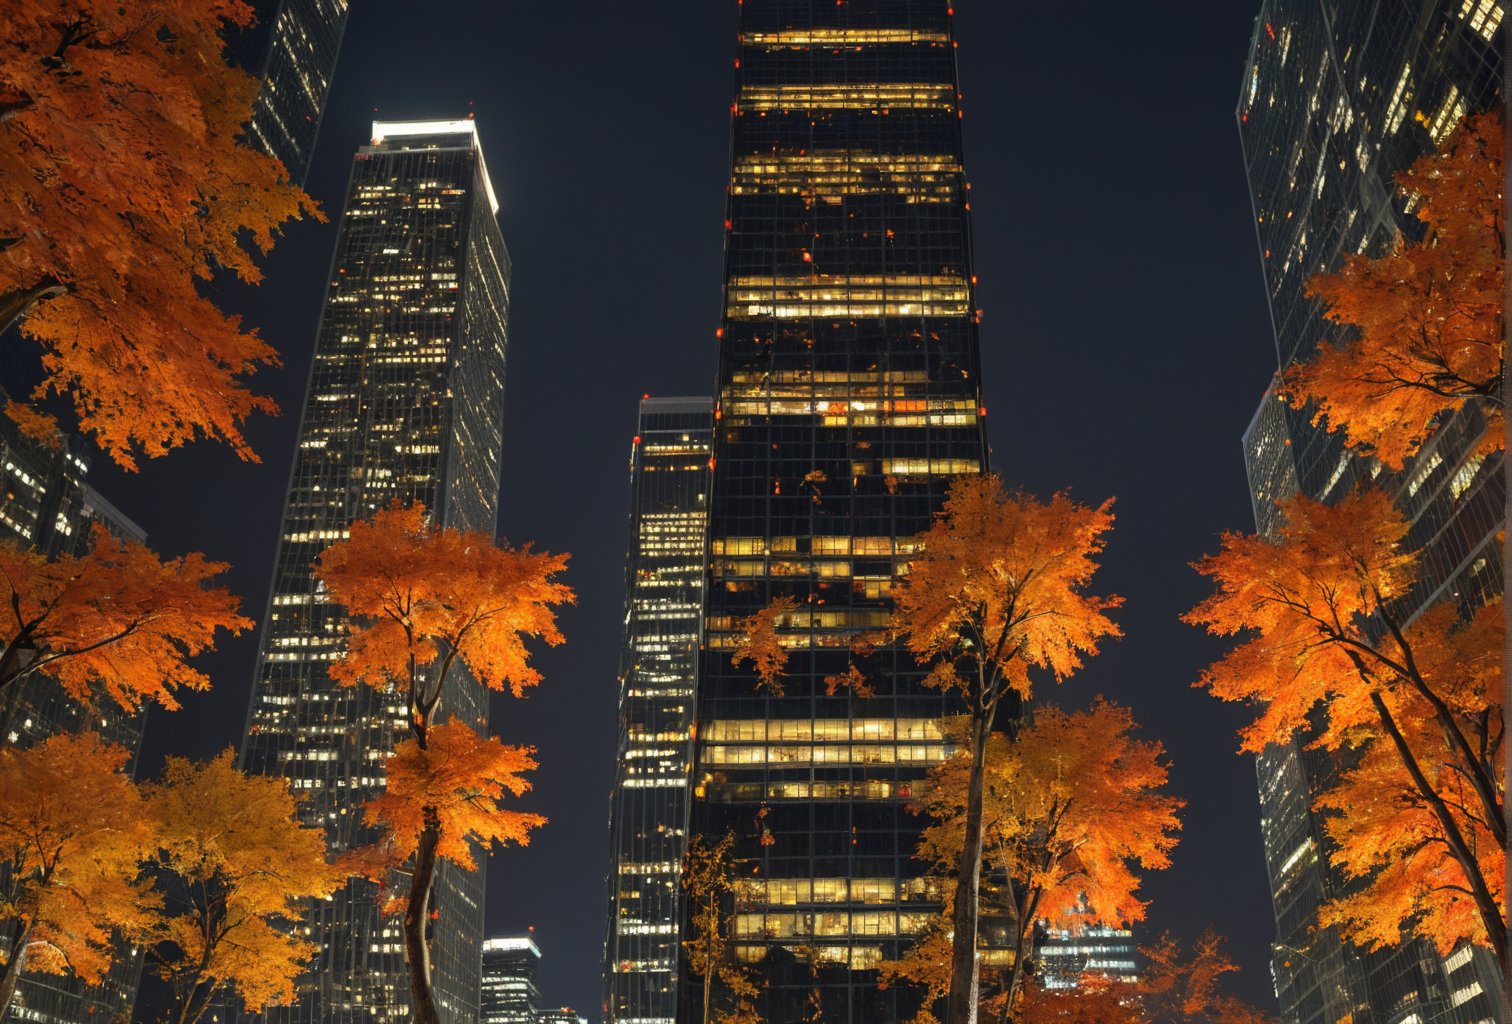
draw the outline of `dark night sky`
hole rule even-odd
[[[1252,760],[1235,755],[1241,712],[1189,687],[1220,648],[1175,619],[1205,593],[1187,563],[1214,547],[1219,530],[1252,526],[1238,439],[1275,364],[1233,113],[1255,6],[1250,0],[1060,4],[959,0],[957,23],[983,326],[984,385],[996,471],[1041,495],[1066,486],[1086,502],[1116,494],[1119,521],[1098,585],[1128,598],[1120,619],[1126,635],[1058,696],[1074,703],[1100,692],[1125,703],[1171,753],[1173,789],[1187,800],[1186,831],[1171,869],[1148,878],[1149,934],[1168,928],[1188,940],[1209,922],[1231,937],[1242,993],[1272,1009],[1265,953],[1273,928],[1261,854]],[[733,2],[469,4],[455,0],[358,0],[352,14],[309,189],[337,219],[351,157],[375,117],[456,117],[475,110],[514,263],[501,531],[511,540],[574,553],[570,578],[581,602],[563,617],[568,646],[539,656],[547,681],[525,701],[497,699],[493,722],[505,740],[538,745],[537,787],[523,802],[552,819],[530,848],[495,854],[490,864],[488,922],[495,933],[534,926],[544,953],[544,999],[597,1015],[624,552],[629,442],[639,395],[708,394],[713,386],[736,7]],[[263,464],[242,465],[226,450],[202,443],[126,476],[97,459],[95,486],[143,525],[163,554],[198,549],[236,564],[229,580],[251,614],[262,615],[292,449],[334,235],[334,223],[292,228],[268,263],[265,285],[230,299],[284,354],[286,365],[260,380],[286,411],[251,428]],[[246,634],[207,660],[216,688],[150,720],[143,768],[154,772],[164,752],[204,756],[241,740],[256,642]]]

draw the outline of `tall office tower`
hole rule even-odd
[[[487,939],[481,947],[481,994],[479,1024],[536,1024],[540,1005],[539,976],[541,953],[530,936],[513,936]]]
[[[736,955],[762,974],[767,1020],[800,1020],[815,993],[827,1020],[879,1024],[907,1019],[918,997],[876,984],[876,964],[902,954],[940,907],[914,855],[922,821],[904,807],[915,786],[946,753],[938,719],[951,707],[904,648],[884,644],[856,662],[876,692],[830,691],[824,679],[847,670],[853,638],[883,626],[889,616],[893,583],[956,476],[982,472],[987,462],[979,387],[979,355],[951,9],[948,0],[858,0],[840,4],[747,0],[741,5],[710,514],[710,564],[698,698],[692,831],[713,841],[733,830],[738,862],[733,927]],[[758,691],[753,670],[730,664],[742,620],[784,595],[797,605],[778,625],[790,656],[780,693]],[[679,1019],[696,1018],[696,979],[685,978]]]
[[[707,398],[646,399],[640,403],[638,429],[631,451],[630,540],[626,571],[627,604],[620,674],[620,736],[610,815],[609,907],[605,953],[605,1024],[674,1024],[681,923],[680,867],[686,846],[695,684],[702,619],[713,402]]]
[[[294,182],[303,186],[309,170],[331,82],[333,78],[348,12],[348,0],[254,0],[256,24],[233,41],[230,50],[233,60],[262,79],[248,128],[249,137],[264,151],[280,159]]]
[[[1276,340],[1279,368],[1309,357],[1320,340],[1339,336],[1302,292],[1309,275],[1338,266],[1347,253],[1382,253],[1400,232],[1410,239],[1422,233],[1409,202],[1396,195],[1391,178],[1447,136],[1463,114],[1501,105],[1501,0],[1266,0],[1257,19],[1236,111]],[[1347,883],[1327,864],[1328,845],[1312,803],[1337,776],[1341,764],[1300,737],[1257,758],[1264,844],[1277,921],[1272,970],[1285,1024],[1330,1024],[1350,1017],[1355,1024],[1467,1024],[1495,1019],[1495,965],[1487,951],[1466,948],[1442,959],[1425,943],[1409,942],[1393,951],[1369,955],[1315,925],[1318,904],[1345,891]],[[1268,388],[1243,441],[1258,531],[1269,534],[1279,525],[1275,502],[1298,492],[1333,501],[1373,478],[1414,521],[1410,542],[1423,548],[1422,579],[1413,599],[1418,609],[1443,598],[1472,605],[1503,589],[1496,541],[1505,489],[1502,457],[1476,451],[1486,423],[1471,406],[1444,423],[1400,475],[1345,452],[1338,438],[1309,426],[1310,411],[1294,411]]]
[[[437,525],[494,533],[499,485],[509,266],[496,217],[497,206],[473,121],[374,122],[372,142],[355,156],[313,362],[260,645],[242,760],[249,771],[288,778],[301,798],[304,821],[325,826],[333,851],[349,850],[374,838],[361,822],[363,804],[384,789],[384,761],[407,729],[404,705],[395,695],[331,683],[326,666],[339,655],[344,618],[312,576],[312,563],[331,542],[346,537],[349,525],[394,502],[424,502]],[[320,951],[297,985],[297,1006],[266,1011],[266,1020],[336,1024],[409,1019],[409,993],[399,920],[381,917],[372,885],[356,881],[330,900],[315,903],[299,926]],[[436,878],[432,932],[433,982],[442,1021],[472,1022],[477,1015],[484,876],[443,863]],[[487,695],[479,683],[462,678],[442,700],[445,713],[486,724]]]
[[[55,448],[24,436],[10,420],[0,421],[0,465],[4,471],[4,486],[0,488],[0,542],[51,557],[85,554],[92,542],[94,524],[102,525],[115,537],[143,542],[145,533],[93,490],[86,481],[89,462],[84,446],[71,437],[60,437]],[[131,755],[127,770],[133,772],[141,743],[145,712],[127,712],[101,692],[89,704],[73,699],[51,678],[31,675],[9,687],[0,701],[0,734],[9,745],[29,746],[55,735],[91,729],[111,743],[124,747]],[[69,1024],[125,1019],[134,1003],[142,966],[141,949],[122,943],[108,972],[97,986],[84,986],[77,977],[34,972],[23,974],[5,1021],[42,1021]]]
[[[1055,921],[1042,921],[1035,928],[1035,974],[1045,989],[1070,989],[1078,987],[1084,976],[1091,975],[1131,984],[1139,980],[1138,953],[1132,930],[1105,925],[1093,919],[1083,900],[1081,905]]]

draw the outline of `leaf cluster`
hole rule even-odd
[[[274,401],[251,391],[245,379],[258,368],[279,363],[272,348],[203,295],[196,285],[225,270],[252,284],[261,277],[252,250],[266,252],[285,221],[319,214],[310,198],[289,183],[281,165],[241,139],[258,85],[256,78],[225,63],[223,29],[251,24],[252,7],[240,0],[158,0],[146,5],[99,0],[75,0],[65,5],[26,0],[10,6],[0,55],[0,327],[30,308],[21,330],[40,346],[44,378],[35,395],[69,395],[80,425],[122,466],[134,470],[138,456],[156,457],[201,435],[226,441],[241,458],[256,460],[241,427],[251,412],[276,413]]]

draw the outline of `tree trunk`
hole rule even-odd
[[[1500,398],[1505,443],[1503,461],[1505,467],[1505,451],[1512,451],[1512,380],[1507,372],[1505,356],[1505,342],[1512,328],[1504,292],[1503,315],[1503,354]],[[1503,572],[1503,589],[1512,577],[1512,489],[1507,486],[1503,469],[1504,511],[1502,542]],[[1512,664],[1512,628],[1504,632],[1503,671],[1503,698],[1501,712],[1505,731],[1505,716],[1512,712],[1512,674],[1508,673],[1507,666]],[[1512,1021],[1512,952],[1504,951],[1500,961],[1502,977],[1501,1020]],[[1512,778],[1512,743],[1506,740],[1504,730],[1502,743],[1503,783]],[[1512,890],[1512,856],[1505,856],[1504,899],[1511,898]],[[1512,807],[1503,796],[1504,834],[1512,835]],[[1512,58],[1512,33],[1502,31],[1504,65]],[[1503,89],[1503,122],[1512,108],[1512,96]],[[1512,606],[1503,594],[1503,610],[1508,625],[1512,626]],[[1512,138],[1504,133],[1504,160],[1512,154]],[[1504,168],[1512,165],[1504,162]]]
[[[1396,748],[1419,793],[1432,809],[1445,835],[1446,841],[1465,874],[1467,882],[1500,964],[1507,961],[1507,925],[1487,887],[1477,861],[1442,798],[1431,786],[1378,692],[1372,691],[1371,698],[1383,726]],[[1506,973],[1503,969],[1503,985],[1506,986]]]
[[[429,907],[429,900],[436,868],[439,837],[439,818],[434,808],[428,806],[424,811],[425,824],[415,858],[410,890],[404,920],[404,936],[410,976],[414,1024],[439,1024],[430,981],[430,954],[425,932]]]
[[[16,288],[0,294],[0,334],[5,333],[28,312],[36,302],[64,294],[67,289],[54,277],[48,276],[34,286],[27,288]]]
[[[953,932],[950,988],[947,1002],[945,1024],[976,1024],[978,1014],[979,968],[977,953],[980,878],[983,837],[983,812],[986,742],[991,729],[992,713],[991,708],[975,711],[971,722],[969,740],[972,761],[965,816],[963,844],[957,867],[958,880],[952,919]]]
[[[3,976],[0,976],[0,1019],[3,1019],[10,1009],[24,965],[27,944],[31,928],[30,923],[20,925],[10,947],[10,955],[5,966]]]
[[[709,1024],[712,998],[712,986],[715,973],[713,943],[713,939],[711,935],[706,970],[703,980],[703,987],[702,1024]],[[709,908],[710,920],[714,922],[713,927],[717,930],[717,917],[715,911],[715,904],[717,897],[712,891],[709,897]]]
[[[1007,1024],[1011,1017],[1012,1008],[1016,995],[1024,980],[1024,968],[1029,952],[1038,902],[1044,890],[1036,888],[1030,898],[1020,907],[1015,908],[1019,914],[1018,929],[1015,951],[1015,958],[1001,1018],[1003,1024]]]

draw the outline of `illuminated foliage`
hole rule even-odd
[[[158,902],[140,872],[141,859],[152,840],[152,827],[136,788],[122,771],[129,754],[88,734],[57,735],[27,749],[0,747],[0,902],[0,926],[8,929],[11,953],[0,979],[0,1016],[9,1008],[22,970],[58,974],[74,973],[88,984],[98,983],[112,962],[112,930],[134,936],[151,923]]]
[[[156,457],[201,435],[226,441],[243,459],[256,458],[241,431],[248,414],[277,411],[272,400],[249,391],[246,376],[278,361],[274,350],[199,292],[197,284],[223,269],[252,284],[261,276],[248,245],[266,253],[282,223],[318,212],[306,194],[289,184],[279,162],[238,141],[258,86],[256,78],[224,63],[222,30],[251,23],[252,5],[235,0],[159,0],[147,5],[87,0],[8,4],[6,31],[0,41],[0,331],[24,316],[21,331],[40,345],[44,378],[35,395],[68,394],[80,424],[117,462],[130,470],[140,455]]]
[[[177,709],[176,689],[207,690],[208,679],[185,660],[212,647],[217,629],[239,633],[252,622],[236,612],[238,598],[209,582],[228,567],[195,553],[164,561],[140,543],[115,540],[102,525],[95,524],[92,549],[83,556],[64,555],[50,562],[37,552],[0,543],[0,599],[8,610],[0,619],[0,692],[32,673],[43,672],[60,683],[70,697],[88,704],[96,687],[125,708],[134,710],[149,699],[169,709]]]
[[[1499,405],[1503,362],[1503,321],[1505,234],[1503,207],[1503,124],[1499,112],[1468,117],[1436,153],[1424,157],[1396,179],[1402,194],[1417,197],[1416,215],[1428,228],[1423,242],[1398,244],[1379,259],[1351,254],[1338,271],[1310,278],[1306,294],[1324,302],[1329,320],[1355,328],[1346,341],[1322,345],[1313,360],[1290,367],[1285,378],[1289,397],[1298,406],[1317,400],[1315,421],[1344,432],[1347,441],[1397,469],[1416,452],[1437,418],[1473,400]],[[1498,449],[1504,440],[1498,414],[1485,437]]]
[[[765,1024],[755,1005],[762,988],[752,974],[735,960],[728,932],[729,920],[726,902],[736,890],[733,874],[732,853],[736,840],[735,834],[728,830],[717,843],[699,834],[692,838],[684,855],[681,885],[690,906],[689,917],[693,936],[682,943],[691,973],[701,980],[701,1007],[700,1024]]]
[[[522,773],[535,767],[532,749],[504,746],[462,722],[432,723],[454,667],[462,665],[485,686],[520,696],[542,678],[528,662],[527,639],[561,644],[553,607],[574,601],[573,591],[553,577],[565,569],[567,557],[496,546],[489,534],[433,527],[422,505],[403,507],[396,502],[366,521],[352,524],[348,539],[330,545],[316,562],[316,573],[333,601],[345,606],[350,618],[345,653],[329,670],[338,683],[397,689],[406,701],[412,740],[400,744],[388,764],[388,791],[367,805],[368,821],[383,826],[389,836],[388,851],[360,851],[352,865],[383,879],[391,868],[413,856],[403,926],[416,1024],[438,1024],[425,928],[438,856],[472,868],[468,840],[488,844],[527,843],[529,830],[545,822],[541,816],[502,810],[498,804],[506,791],[518,795],[528,788]]]
[[[1189,956],[1184,958],[1180,944],[1166,932],[1155,945],[1139,948],[1145,963],[1136,992],[1143,1018],[1155,1024],[1274,1024],[1273,1018],[1237,998],[1222,992],[1218,983],[1223,976],[1237,971],[1238,967],[1223,949],[1224,938],[1209,928],[1204,931],[1193,944]]]
[[[387,790],[365,806],[365,821],[383,830],[385,838],[377,847],[356,851],[345,863],[383,885],[393,879],[395,869],[408,865],[409,891],[386,902],[385,911],[403,911],[403,931],[417,1022],[438,1022],[431,984],[430,945],[424,934],[437,861],[442,858],[469,870],[477,868],[469,844],[499,847],[512,843],[528,846],[531,830],[547,822],[541,815],[504,808],[506,794],[520,796],[531,787],[523,775],[537,766],[533,748],[502,745],[495,737],[480,736],[465,722],[450,721],[430,726],[423,737],[402,741],[386,764]]]
[[[1062,492],[1046,503],[1026,494],[1005,492],[999,477],[970,475],[956,480],[934,524],[917,538],[917,552],[895,589],[891,633],[902,638],[919,663],[933,666],[924,684],[957,693],[970,714],[963,745],[969,759],[955,877],[961,880],[953,908],[951,977],[946,1024],[963,1024],[974,1019],[979,987],[977,948],[985,780],[990,764],[988,739],[1001,702],[1007,695],[1030,696],[1030,668],[1048,671],[1058,682],[1077,671],[1103,640],[1121,635],[1107,615],[1122,599],[1085,593],[1113,522],[1110,501],[1096,508],[1079,505]]]
[[[748,662],[752,663],[757,676],[757,688],[779,697],[785,694],[782,678],[789,655],[788,650],[782,645],[778,627],[785,619],[791,618],[798,606],[792,597],[783,595],[776,598],[766,607],[739,621],[737,645],[731,659],[732,665],[737,668]]]
[[[327,863],[324,829],[303,827],[297,819],[295,802],[285,779],[244,775],[234,767],[232,750],[202,764],[169,756],[160,781],[144,788],[157,836],[154,863],[166,909],[147,934],[148,952],[175,994],[174,1024],[194,1024],[218,1000],[235,994],[250,1013],[269,1005],[286,1005],[294,1001],[293,981],[318,950],[313,944],[295,937],[279,922],[299,919],[308,900],[327,897],[344,882],[346,873]]]
[[[331,677],[343,685],[395,686],[408,698],[412,728],[420,742],[454,665],[459,662],[491,690],[508,690],[518,697],[541,681],[539,672],[529,665],[526,640],[533,637],[553,646],[563,642],[552,608],[575,600],[571,589],[554,578],[565,569],[568,557],[496,546],[488,534],[437,528],[428,522],[424,505],[394,505],[352,525],[348,539],[331,544],[319,557],[315,571],[333,601],[344,606],[351,617],[345,654],[329,668]]]
[[[1328,749],[1364,749],[1364,761],[1323,804],[1337,814],[1328,827],[1336,835],[1373,836],[1380,852],[1396,852],[1390,864],[1350,840],[1338,857],[1347,872],[1373,878],[1366,893],[1341,903],[1337,918],[1363,942],[1376,945],[1402,923],[1447,949],[1469,933],[1462,912],[1471,903],[1484,928],[1479,939],[1504,952],[1507,938],[1501,887],[1505,846],[1501,656],[1504,628],[1499,600],[1462,622],[1454,606],[1433,607],[1408,626],[1398,605],[1416,578],[1417,555],[1404,547],[1408,525],[1383,494],[1366,490],[1329,507],[1300,495],[1281,505],[1285,521],[1275,539],[1226,533],[1221,552],[1196,564],[1218,586],[1214,594],[1188,613],[1185,620],[1219,635],[1243,634],[1244,640],[1205,672],[1199,682],[1222,699],[1256,704],[1259,716],[1241,733],[1244,750],[1259,751],[1319,722],[1314,743]],[[1411,851],[1398,830],[1412,825],[1412,835],[1436,848]],[[1455,885],[1463,892],[1452,899],[1444,887]]]
[[[1136,868],[1165,869],[1181,826],[1176,813],[1185,802],[1162,792],[1168,777],[1161,743],[1134,739],[1136,726],[1128,710],[1099,698],[1086,710],[1069,712],[1043,705],[1012,739],[998,732],[989,737],[982,799],[984,864],[988,879],[999,879],[1007,891],[1000,900],[1016,924],[1014,967],[1004,986],[1010,999],[1016,998],[1031,951],[1034,922],[1044,919],[1056,920],[1084,906],[1090,919],[1118,928],[1144,919],[1146,903],[1136,896],[1140,881]],[[922,833],[919,855],[946,873],[959,862],[972,775],[970,755],[962,749],[931,771],[920,805],[936,822]]]

